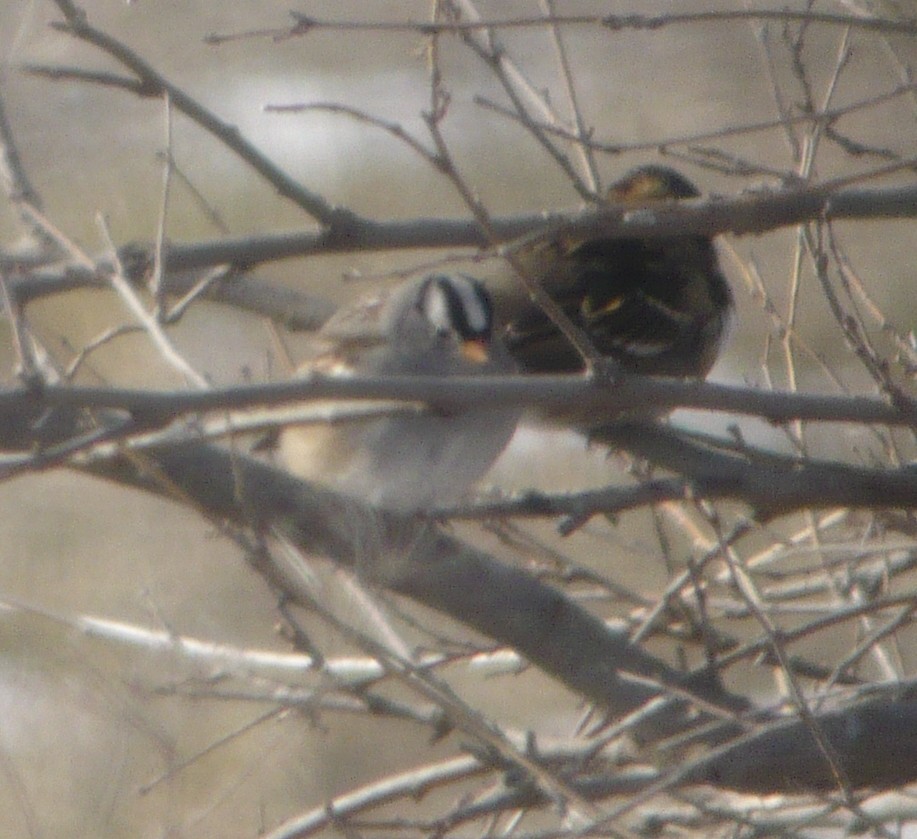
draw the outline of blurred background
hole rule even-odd
[[[381,775],[454,753],[456,738],[432,744],[425,729],[361,716],[281,714],[230,737],[274,706],[213,696],[228,674],[185,658],[87,637],[73,623],[78,615],[94,615],[225,644],[285,651],[273,599],[235,546],[190,512],[160,500],[57,469],[0,484],[0,613],[4,655],[0,659],[0,836],[254,836],[280,820]],[[294,177],[332,202],[377,219],[468,216],[455,189],[415,153],[383,132],[334,114],[265,112],[268,106],[336,101],[398,123],[428,144],[421,113],[430,105],[424,38],[411,31],[317,29],[300,38],[242,37],[211,46],[205,37],[289,27],[289,2],[241,3],[85,0],[89,21],[129,45],[165,76],[239,130]],[[800,26],[736,20],[637,31],[573,25],[563,31],[582,112],[597,141],[639,149],[596,156],[605,185],[637,163],[662,160],[682,170],[709,194],[779,186],[781,176],[800,168],[783,126],[696,142],[723,154],[714,167],[677,159],[688,147],[678,137],[779,119],[774,90],[793,109],[805,102],[788,43]],[[161,198],[165,122],[162,102],[99,87],[31,77],[23,65],[47,64],[120,71],[107,57],[50,26],[61,16],[48,0],[8,0],[0,5],[0,92],[26,167],[52,221],[91,255],[106,250],[95,216],[107,216],[116,244],[155,238]],[[855,364],[806,259],[796,275],[797,231],[788,229],[756,237],[724,239],[720,252],[738,302],[736,326],[712,380],[826,392],[874,393],[872,382]],[[476,103],[476,96],[506,102],[494,75],[454,36],[440,39],[444,84],[452,98],[443,130],[461,172],[492,214],[575,209],[581,202],[566,177],[519,125]],[[173,180],[166,233],[173,242],[312,228],[314,223],[211,137],[175,113],[171,146],[177,165],[220,217],[216,224],[187,184]],[[662,591],[673,570],[699,549],[701,530],[664,523],[668,552],[660,550],[660,519],[640,510],[614,523],[599,520],[565,541],[557,538],[551,522],[519,525],[522,531],[650,600]],[[817,107],[841,108],[900,86],[903,66],[917,58],[917,39],[812,24],[797,51]],[[172,333],[189,361],[216,384],[284,377],[288,368],[264,322],[226,307],[200,303]],[[524,428],[487,479],[495,488],[562,491],[629,481],[626,464],[567,432]],[[917,304],[913,291],[917,240],[912,220],[838,223],[837,234],[872,299],[905,336],[913,329]],[[913,90],[839,119],[837,131],[879,152],[854,154],[823,136],[814,160],[813,181],[847,178],[917,154],[917,103]],[[490,681],[462,673],[450,673],[463,698],[504,725],[560,735],[572,732],[582,703],[535,671]],[[258,275],[344,301],[398,271],[444,256],[441,252],[350,253],[263,265]],[[61,361],[131,315],[111,293],[82,291],[30,306],[29,322]],[[164,387],[179,384],[144,337],[127,335],[93,354],[77,381]],[[543,26],[500,32],[507,53],[563,115],[568,108],[551,38]],[[298,3],[294,10],[320,20],[426,21],[430,2],[329,2]],[[561,15],[742,10],[746,4],[722,0],[627,3],[562,1]],[[812,428],[805,437],[809,454],[868,462],[878,446],[867,429]],[[540,16],[538,0],[479,0],[483,19]],[[743,419],[745,438],[787,453],[794,446],[781,429]],[[511,561],[521,561],[502,536],[469,525],[457,528]],[[737,418],[678,412],[675,423],[722,432]],[[767,697],[776,687],[751,669],[736,676],[745,692]],[[14,211],[0,203],[0,241],[11,247],[20,235]],[[7,381],[13,376],[12,346],[6,321],[0,323],[0,352]],[[869,13],[872,4],[821,2],[816,11]],[[760,539],[762,550],[805,523],[802,516]],[[599,612],[626,617],[635,604],[601,599]],[[794,334],[792,377],[782,346],[791,311]],[[326,654],[348,651],[345,643],[317,627]],[[453,638],[466,631],[427,613],[423,620]],[[914,183],[914,172],[904,169],[867,184]],[[882,12],[917,16],[917,3],[880,4]],[[758,171],[730,174],[730,160],[750,162]],[[836,62],[846,44],[851,51],[840,73]]]

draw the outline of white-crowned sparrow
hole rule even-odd
[[[715,247],[710,238],[698,235],[676,235],[660,238],[588,239],[552,236],[521,245],[515,257],[560,305],[567,315],[589,335],[599,353],[617,360],[625,371],[683,378],[704,378],[717,358],[733,308],[732,292],[719,266]],[[583,360],[542,311],[526,301],[513,303],[498,289],[494,289],[498,312],[508,324],[504,338],[511,353],[525,370],[533,372],[574,372],[583,369]],[[677,171],[656,164],[637,167],[609,187],[608,202],[650,208],[656,202],[700,196],[697,187]]]
[[[378,507],[405,513],[458,502],[498,457],[512,435],[521,412],[515,408],[472,405],[450,413],[435,409],[329,423],[287,426],[279,434],[279,454],[284,467],[299,477],[322,483]],[[340,310],[317,333],[312,351],[298,373],[322,372],[329,375],[436,376],[505,374],[516,369],[512,359],[494,335],[490,296],[479,281],[467,276],[438,274],[407,282],[390,291],[374,294]]]

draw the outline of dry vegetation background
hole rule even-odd
[[[366,642],[307,609],[295,614],[329,669],[305,672],[273,593],[236,542],[186,506],[63,468],[34,466],[0,483],[0,628],[0,836],[306,836],[277,826],[348,792],[421,767],[454,768],[455,776],[414,801],[419,774],[385,805],[326,819],[330,834],[568,835],[593,822],[590,835],[817,835],[857,826],[873,835],[894,836],[916,812],[912,797],[849,788],[793,796],[785,787],[760,798],[695,784],[651,795],[589,798],[584,778],[625,772],[597,745],[607,733],[579,695],[519,660],[471,656],[495,645],[457,622],[318,563],[312,590],[339,620],[403,656],[446,650],[456,659],[433,670],[457,695],[433,697],[404,676],[375,679]],[[556,535],[560,516],[456,523],[451,531],[563,590],[592,613],[638,630],[668,592],[647,647],[675,666],[699,665],[713,647],[726,656],[746,642],[761,642],[722,674],[730,690],[793,716],[800,689],[813,709],[852,699],[869,684],[906,684],[914,672],[912,619],[917,526],[909,509],[814,507],[756,523],[740,502],[700,499],[594,517],[568,538]],[[562,27],[582,119],[596,140],[624,150],[594,155],[604,185],[635,164],[665,157],[714,195],[849,178],[851,187],[915,187],[917,88],[903,89],[917,55],[917,33],[751,17],[615,31],[596,24]],[[428,36],[412,30],[319,28],[297,36],[272,38],[291,27],[290,4],[85,0],[89,23],[134,49],[169,80],[232,125],[291,177],[332,203],[379,220],[471,216],[454,184],[387,132],[337,113],[265,111],[267,105],[336,102],[398,124],[430,146],[421,114],[429,107]],[[48,221],[93,258],[110,250],[96,216],[105,215],[114,244],[156,240],[163,203],[163,148],[175,159],[164,231],[174,243],[314,228],[315,220],[173,107],[168,127],[163,99],[25,72],[26,64],[126,72],[94,47],[48,25],[64,16],[51,0],[8,0],[0,6],[0,96],[13,136]],[[753,236],[722,236],[721,251],[739,306],[732,338],[710,379],[716,382],[826,394],[914,398],[917,239],[913,208],[901,218],[855,219],[826,226],[782,227]],[[581,196],[524,127],[479,100],[510,106],[495,74],[455,33],[439,37],[439,64],[451,101],[441,130],[463,179],[493,216],[577,210]],[[675,425],[744,440],[774,453],[905,472],[916,453],[912,426],[766,422],[725,412],[680,411]],[[289,369],[267,320],[226,305],[199,299],[168,333],[187,362],[214,385],[283,379]],[[524,428],[488,478],[494,488],[555,493],[636,483],[647,475],[570,432]],[[420,251],[371,249],[264,262],[257,279],[343,301],[400,271],[473,250],[454,247]],[[136,320],[112,291],[80,290],[41,298],[25,310],[36,345],[62,370],[106,331]],[[108,340],[83,359],[74,383],[181,389],[185,385],[143,332]],[[565,120],[570,108],[552,29],[542,25],[500,30],[507,55]],[[429,21],[431,2],[365,3],[308,2],[295,10],[322,20]],[[741,2],[558,2],[557,15],[740,11],[751,7]],[[917,17],[917,3],[791,3],[792,10],[853,17],[873,10],[888,20]],[[42,221],[23,225],[15,201],[0,205],[5,278]],[[823,244],[829,280],[855,324],[846,336],[828,304],[808,244]],[[482,1],[475,5],[483,19],[543,17],[544,3]],[[507,737],[519,761],[555,755],[535,781],[480,731]],[[447,824],[446,815],[507,790],[516,792],[478,819]],[[14,386],[17,336],[5,318],[0,348],[9,386]],[[692,753],[635,751],[634,766],[665,768]],[[829,124],[780,119],[872,101]],[[788,639],[780,666],[778,638],[833,614],[848,617]],[[463,709],[481,714],[456,731],[436,728],[438,704],[454,726]],[[875,365],[858,360],[850,339],[863,339]],[[914,720],[901,716],[901,742],[913,743]],[[271,30],[208,45],[205,36]],[[500,270],[492,257],[472,268],[487,277]],[[716,131],[769,122],[770,128],[716,135]],[[556,142],[581,172],[574,143]]]

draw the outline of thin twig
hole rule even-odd
[[[653,15],[564,15],[553,17],[512,17],[501,19],[481,19],[428,22],[395,21],[323,20],[293,12],[296,21],[292,27],[254,29],[231,34],[210,34],[204,41],[216,45],[241,39],[258,38],[280,39],[305,36],[323,29],[344,31],[395,32],[413,32],[423,35],[515,28],[536,28],[557,25],[602,26],[614,32],[625,30],[656,30],[666,26],[700,24],[715,22],[764,20],[808,22],[856,28],[885,33],[916,34],[917,24],[910,21],[796,10],[758,10],[748,9]]]
[[[23,208],[27,206],[41,210],[42,206],[41,198],[28,176],[19,153],[12,127],[7,117],[2,96],[0,96],[0,182],[9,201],[13,207],[18,208],[20,221],[32,248],[37,251],[40,258],[49,260],[58,255],[53,240],[49,239],[42,229]]]
[[[236,127],[223,121],[183,91],[168,81],[133,50],[111,36],[91,26],[85,13],[69,0],[55,0],[67,23],[52,24],[57,28],[104,51],[135,74],[147,95],[168,95],[174,107],[216,137],[258,172],[283,196],[289,199],[331,229],[341,231],[358,219],[354,214],[331,205],[321,197],[292,179],[254,146],[245,139]]]
[[[145,331],[141,325],[131,324],[107,328],[99,335],[81,347],[62,374],[65,381],[71,382],[79,370],[88,360],[91,354],[100,348],[123,336],[136,334]]]
[[[472,755],[464,755],[413,769],[355,789],[334,798],[321,806],[287,820],[265,835],[262,839],[305,839],[319,831],[335,824],[338,819],[345,819],[364,811],[393,801],[417,799],[430,789],[445,784],[467,779],[492,770]]]
[[[807,728],[812,735],[829,766],[839,788],[843,793],[847,805],[856,813],[857,803],[853,797],[850,781],[838,755],[815,716],[807,701],[795,675],[789,665],[783,636],[767,615],[765,606],[750,575],[746,573],[739,559],[730,547],[725,547],[724,552],[737,589],[757,621],[764,630],[767,641],[780,664],[781,670],[791,691],[792,700]]]
[[[321,619],[343,635],[346,640],[357,645],[375,658],[389,676],[442,709],[451,724],[511,765],[524,772],[546,794],[564,808],[568,807],[582,818],[595,818],[600,812],[594,805],[586,800],[553,771],[516,746],[502,729],[482,716],[464,702],[445,682],[425,668],[421,668],[396,654],[367,634],[345,623],[322,604],[315,604],[314,608]]]
[[[159,207],[159,211],[154,248],[153,268],[150,280],[150,289],[154,303],[153,316],[162,323],[165,315],[165,294],[163,282],[165,267],[167,224],[172,173],[173,146],[172,139],[172,107],[170,94],[166,90],[163,94],[164,145],[162,157],[162,186]]]
[[[551,33],[555,46],[559,68],[570,107],[575,133],[574,148],[580,157],[581,164],[586,174],[586,182],[592,194],[599,194],[600,178],[592,148],[583,142],[592,134],[585,125],[579,103],[573,74],[570,65],[561,27],[556,21],[556,0],[541,0],[547,17],[554,19],[551,29]]]
[[[265,112],[282,113],[298,113],[321,112],[348,116],[359,122],[382,130],[407,145],[421,156],[424,160],[435,163],[435,152],[425,146],[398,123],[375,116],[357,108],[340,103],[330,102],[308,103],[280,105],[265,105]]]
[[[496,39],[496,34],[485,29],[484,34],[472,31],[462,33],[463,40],[482,61],[488,66],[502,86],[522,124],[536,141],[556,163],[569,180],[571,185],[584,201],[594,203],[598,196],[583,179],[569,159],[539,127],[539,121],[532,117],[527,103],[535,103],[543,121],[560,123],[554,112],[535,92],[532,86]],[[460,9],[477,17],[472,0],[448,0],[448,5],[454,9],[457,16]]]
[[[578,142],[591,150],[616,154],[627,152],[651,150],[665,150],[667,154],[672,147],[772,130],[777,128],[818,121],[832,123],[844,116],[885,103],[898,97],[917,92],[917,83],[906,83],[880,94],[865,98],[849,105],[841,106],[822,112],[793,114],[788,112],[781,118],[725,126],[721,128],[680,135],[667,135],[660,138],[623,143],[597,139],[590,134],[581,137],[561,126],[544,122],[537,124],[545,132],[573,142]],[[474,100],[479,106],[512,120],[519,121],[519,114],[481,95],[475,95]]]
[[[148,312],[131,285],[126,279],[104,217],[99,214],[98,222],[103,235],[109,242],[114,267],[108,278],[112,287],[144,329],[163,359],[172,367],[191,385],[201,390],[207,390],[210,386],[206,379],[193,368],[174,346],[166,334],[155,312]]]
[[[31,338],[24,314],[20,305],[10,293],[5,272],[0,268],[0,298],[7,313],[10,326],[13,346],[17,361],[15,375],[28,386],[37,387],[42,383],[42,377],[31,350]]]

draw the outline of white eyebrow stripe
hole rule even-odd
[[[435,279],[424,290],[424,314],[429,323],[439,329],[447,329],[454,332],[455,326],[452,320],[447,293]]]

